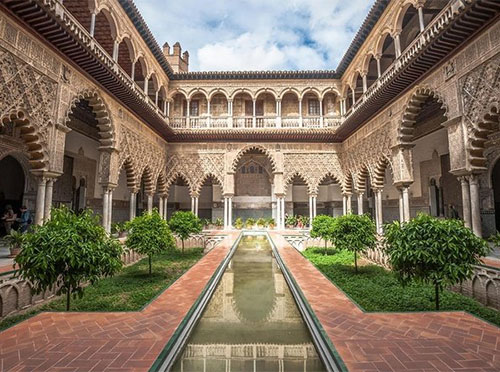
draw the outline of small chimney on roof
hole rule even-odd
[[[172,69],[175,73],[181,73],[189,71],[189,54],[186,50],[181,56],[182,49],[180,43],[176,42],[173,46],[173,52],[171,53],[170,47],[168,43],[164,43],[163,48],[163,53]]]

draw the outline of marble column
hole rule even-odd
[[[163,215],[165,220],[168,220],[168,196],[165,196],[163,201],[163,205],[162,207],[164,211],[164,213]]]
[[[399,194],[399,212],[400,222],[404,222],[404,204],[403,197],[402,188],[398,188]]]
[[[382,202],[382,189],[376,189],[375,191],[374,189],[375,195],[375,211],[376,223],[377,231],[380,235],[383,231],[382,230],[383,221]]]
[[[108,187],[103,187],[102,204],[103,202],[102,211],[102,224],[103,228],[107,231],[108,222],[109,214],[109,193],[110,191]]]
[[[480,205],[479,184],[478,175],[470,175],[469,178],[470,191],[471,211],[471,223],[473,232],[479,237],[482,237],[482,231],[480,211]]]
[[[199,212],[199,197],[195,197],[194,200],[195,204],[194,202],[194,213],[198,218]]]
[[[231,229],[232,229],[232,197],[233,196],[229,197],[228,206],[228,228]]]
[[[465,177],[459,177],[459,178],[461,185],[462,197],[463,211],[463,215],[464,223],[466,227],[470,228],[472,227],[471,220],[471,207],[470,188],[469,183],[467,177],[463,176]]]
[[[409,192],[409,188],[410,187],[406,186],[402,188],[403,206],[404,216],[404,220],[405,222],[409,222],[410,220],[410,205]]]
[[[46,222],[50,219],[51,213],[52,204],[53,192],[53,187],[55,180],[54,178],[48,178],[46,184],[45,198],[44,205],[44,222]]]
[[[352,212],[352,195],[353,194],[349,193],[347,194],[346,209],[347,214],[351,214]]]
[[[137,192],[133,191],[132,190],[130,194],[129,211],[129,219],[132,220],[135,218],[136,212],[136,208]]]
[[[284,229],[285,227],[285,199],[284,195],[281,199],[281,229]]]
[[[148,194],[147,197],[147,209],[148,213],[152,213],[153,207],[153,194]]]
[[[45,203],[45,198],[47,178],[43,177],[37,178],[37,194],[35,212],[35,216],[34,223],[38,225],[42,225],[44,221]]]
[[[347,197],[344,193],[343,196],[343,200],[342,198],[343,204],[343,215],[346,215],[347,213]]]
[[[159,196],[159,201],[158,210],[161,217],[163,220],[163,196]]]
[[[310,224],[312,224],[313,216],[313,198],[310,194],[309,199],[309,214]]]
[[[108,216],[106,230],[109,234],[111,231],[112,218],[113,202],[113,191],[114,190],[110,189],[108,195]]]
[[[194,215],[195,213],[195,197],[192,196],[191,199],[191,211]]]
[[[424,6],[419,6],[418,8],[418,12],[419,22],[420,32],[423,32],[425,28],[424,20],[423,7]]]
[[[228,229],[228,198],[226,197],[224,197],[224,229]]]
[[[361,192],[360,191],[357,195],[357,199],[358,215],[363,215],[364,211],[363,210],[363,193]]]

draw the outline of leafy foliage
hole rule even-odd
[[[274,218],[271,217],[266,219],[266,226],[271,227],[269,228],[274,228],[275,226],[275,222]]]
[[[248,217],[245,223],[246,227],[249,228],[253,227],[255,224],[255,219],[250,217],[249,219]]]
[[[84,285],[88,282],[92,285],[103,277],[112,275],[121,269],[122,265],[121,259],[122,247],[117,241],[108,237],[104,229],[100,226],[98,217],[94,216],[90,210],[86,210],[77,215],[66,207],[52,209],[51,219],[42,226],[36,226],[32,233],[25,234],[22,252],[14,259],[19,266],[19,275],[33,284],[33,288],[36,293],[40,293],[49,288],[58,287],[57,294],[67,294],[66,307],[69,311],[71,294],[83,296]]]
[[[439,293],[444,287],[458,283],[470,278],[473,274],[473,265],[481,264],[479,258],[487,254],[488,250],[486,242],[474,235],[472,231],[464,226],[462,221],[454,219],[438,219],[424,214],[420,214],[408,223],[401,224],[397,221],[387,225],[385,235],[386,251],[393,269],[404,284],[415,280],[430,284],[435,287],[435,293],[436,309],[439,309]]]
[[[219,217],[220,218],[216,218],[215,222],[215,226],[219,227],[218,228],[222,227],[224,223],[223,219]]]
[[[331,238],[336,249],[343,249],[352,251],[354,254],[355,270],[358,271],[357,260],[357,255],[375,246],[376,242],[376,228],[372,219],[367,215],[361,215],[347,214],[347,215],[336,217],[334,222],[332,225]]]
[[[295,227],[298,221],[297,218],[298,217],[294,215],[290,215],[286,217],[285,221],[285,225],[291,227]]]
[[[262,218],[258,218],[256,222],[257,226],[261,227],[261,228],[266,226],[266,219]]]
[[[159,294],[166,289],[199,260],[203,254],[203,248],[192,248],[184,254],[177,250],[170,250],[164,254],[158,255],[153,263],[153,275],[147,275],[148,260],[144,259],[123,269],[113,277],[104,278],[94,285],[85,287],[85,297],[75,299],[72,303],[72,309],[76,311],[139,311]],[[56,298],[55,300],[44,304],[25,313],[5,318],[0,322],[0,331],[43,311],[59,311],[64,309],[64,299]]]
[[[320,238],[324,240],[325,244],[324,250],[326,255],[328,241],[333,241],[333,232],[335,220],[333,217],[324,215],[319,215],[313,219],[311,233],[310,231],[310,236],[314,238]]]
[[[238,229],[242,229],[244,224],[242,218],[238,217],[235,221],[234,226]]]
[[[302,253],[322,272],[366,311],[381,312],[424,311],[431,311],[435,309],[434,298],[434,286],[419,282],[412,282],[407,285],[402,285],[395,274],[381,267],[372,264],[361,266],[358,273],[354,272],[354,252],[343,251],[329,252],[329,255],[323,255],[323,248],[309,248]],[[459,311],[467,311],[473,314],[500,326],[500,312],[482,305],[474,299],[465,296],[448,290],[443,290],[441,298],[442,310]]]
[[[166,221],[161,217],[155,208],[151,213],[145,212],[140,216],[135,217],[133,220],[127,223],[127,228],[129,232],[126,243],[126,246],[140,254],[147,255],[149,259],[149,274],[152,274],[152,256],[158,254],[163,253],[175,247],[175,242],[168,225]]]
[[[182,245],[182,252],[184,252],[184,241],[194,234],[201,233],[202,231],[202,225],[200,220],[195,214],[190,211],[177,211],[172,217],[169,222],[170,229],[181,239]]]
[[[21,248],[22,245],[24,241],[25,234],[24,234],[19,231],[12,229],[9,234],[4,237],[5,240],[10,247],[15,249],[17,248]]]

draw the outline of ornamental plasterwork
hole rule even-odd
[[[178,175],[184,177],[193,195],[198,195],[204,182],[208,176],[214,177],[223,188],[224,172],[224,155],[222,152],[218,153],[208,152],[198,152],[194,153],[175,153],[168,156],[166,164],[166,173],[167,187],[171,185]]]
[[[50,124],[53,123],[54,111],[57,93],[57,83],[10,53],[0,48],[0,118],[8,117],[14,113],[22,112],[26,113],[30,124],[38,135],[41,146],[47,151],[50,133]]]
[[[134,131],[122,125],[121,130],[119,152],[119,160],[118,162],[119,168],[116,173],[122,168],[126,161],[133,165],[135,168],[133,173],[137,176],[137,187],[139,186],[140,178],[147,169],[151,174],[152,179],[154,183],[165,169],[166,149],[151,141],[145,136]]]
[[[283,175],[285,190],[285,192],[290,182],[295,175],[301,176],[307,184],[309,193],[317,194],[319,185],[326,176],[330,176],[342,185],[344,177],[337,154],[332,152],[327,152],[325,153],[284,153],[284,170]]]
[[[488,124],[496,124],[488,116],[492,114],[494,107],[498,113],[500,90],[500,54],[499,54],[474,69],[459,81],[460,91],[463,108],[463,115],[467,131],[467,136],[472,142],[480,132],[493,130],[499,128],[487,128]]]

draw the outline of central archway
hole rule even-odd
[[[268,218],[272,216],[272,204],[274,185],[273,164],[268,154],[263,150],[259,148],[251,148],[244,152],[239,158],[236,163],[235,170],[235,191],[233,211],[233,218],[241,218],[244,220],[248,218]]]

